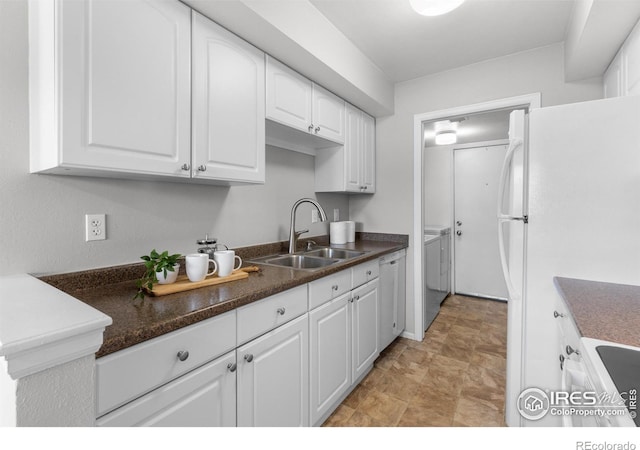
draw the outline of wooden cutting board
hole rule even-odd
[[[248,266],[240,269],[225,277],[219,277],[216,275],[210,276],[201,281],[195,282],[191,282],[186,275],[180,275],[174,283],[170,284],[154,284],[152,290],[145,289],[151,296],[161,296],[215,285],[248,278],[248,272],[256,272],[260,270],[255,266]]]

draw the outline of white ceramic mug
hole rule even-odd
[[[193,254],[189,254],[185,257],[186,263],[186,272],[190,281],[195,282],[201,281],[217,272],[218,266],[216,262],[208,257],[208,254],[200,253]],[[214,269],[210,272],[208,272],[210,262],[214,264]]]
[[[238,256],[237,256],[233,250],[226,250],[222,251],[214,251],[214,258],[217,263],[218,269],[219,269],[218,274],[221,278],[229,275],[234,271],[239,269],[242,265],[242,259]],[[234,261],[237,260],[238,262],[237,266],[234,267]]]

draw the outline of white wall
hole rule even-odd
[[[579,82],[565,83],[563,70],[564,64],[562,45],[558,44],[491,60],[397,84],[395,95],[395,115],[377,120],[376,138],[377,152],[377,193],[373,196],[353,197],[350,201],[350,219],[364,223],[368,231],[390,232],[412,234],[413,219],[413,115],[541,91],[542,106],[547,106],[602,98],[602,78]],[[413,287],[413,253],[409,252],[407,260],[407,298],[408,332],[413,334],[413,312],[414,308]],[[410,239],[411,247],[415,243]]]
[[[40,274],[65,272],[135,262],[154,247],[182,253],[194,252],[197,247],[195,241],[206,233],[233,247],[270,242],[287,239],[291,205],[301,197],[317,198],[332,218],[333,208],[339,208],[341,218],[348,219],[348,197],[343,195],[314,193],[314,157],[267,147],[266,184],[258,186],[217,187],[181,183],[137,181],[29,174],[28,107],[28,77],[27,0],[0,1],[0,252],[4,261],[0,268],[0,275],[24,272]],[[84,216],[88,213],[107,213],[107,241],[84,242]],[[303,205],[298,212],[298,229],[310,227],[310,205]],[[326,234],[329,226],[314,223],[308,236]]]

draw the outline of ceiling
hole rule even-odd
[[[453,122],[458,122],[457,135],[457,144],[465,144],[506,139],[508,138],[509,116],[511,109],[507,110],[498,110],[485,113],[448,118]],[[424,122],[424,148],[436,146],[435,141],[435,121]]]
[[[457,9],[445,15],[436,17],[425,17],[414,12],[409,5],[409,0],[309,0],[313,5],[384,72],[391,82],[399,82],[471,64],[485,60],[549,45],[563,41],[575,0],[467,0]]]

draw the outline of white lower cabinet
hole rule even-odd
[[[376,278],[334,299],[328,296],[323,304],[310,311],[309,315],[310,331],[310,382],[311,424],[315,426],[322,423],[371,368],[379,353],[379,314],[378,279]],[[366,268],[369,262],[352,268],[352,279],[357,280],[361,279],[356,274]],[[311,296],[317,289],[319,280],[309,284]],[[332,282],[337,283],[341,273],[326,278]]]
[[[244,426],[248,427],[320,425],[372,367],[379,354],[380,320],[378,260],[374,260],[291,289],[101,358],[96,361],[97,426]]]
[[[367,372],[379,354],[378,346],[379,336],[379,324],[378,279],[376,279],[352,291],[352,358],[353,362],[352,371],[352,380],[358,380],[360,376]]]
[[[236,425],[236,356],[234,350],[225,355],[165,385],[97,420],[96,426],[124,427],[139,426],[176,427],[196,426],[211,427],[232,427]]]
[[[237,425],[261,427],[270,426],[309,426],[309,384],[308,315],[306,314],[242,346],[237,349],[238,366],[237,381]]]
[[[352,384],[351,341],[351,293],[349,292],[309,312],[310,340],[310,385],[311,425],[319,425],[319,421],[323,420]]]

